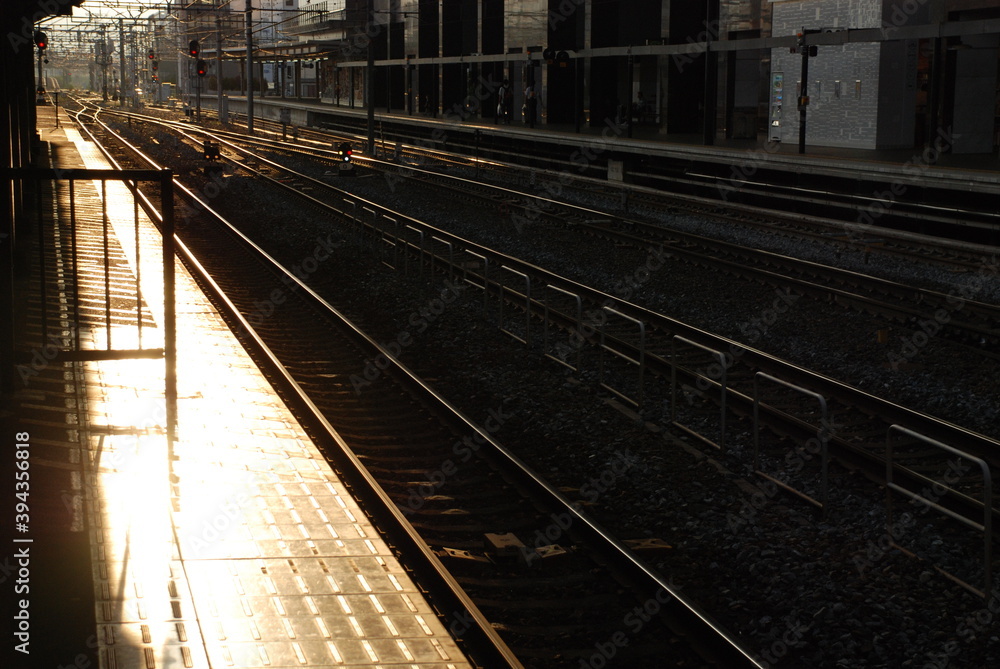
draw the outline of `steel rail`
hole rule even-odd
[[[610,236],[644,245],[663,242],[643,238],[593,223],[594,219],[610,218],[610,224],[663,236],[672,241],[681,241],[740,257],[734,260],[677,246],[670,246],[673,255],[691,258],[704,265],[725,267],[739,274],[764,280],[773,285],[794,285],[805,293],[833,297],[848,305],[857,304],[875,308],[899,321],[933,320],[937,309],[946,309],[949,317],[940,329],[967,338],[971,333],[978,344],[967,344],[979,352],[978,340],[994,341],[999,337],[1000,307],[966,298],[960,298],[960,309],[956,308],[956,297],[942,292],[919,288],[880,278],[759,249],[754,249],[686,232],[671,230],[649,223],[621,218],[604,212],[514,190],[409,166],[402,166],[367,157],[360,160],[405,174],[419,174],[433,180],[456,185],[459,192],[484,191],[483,200],[494,204],[500,199],[509,206],[520,207],[527,212],[538,212],[561,225],[572,225],[600,235]],[[229,137],[234,142],[225,142],[232,150],[242,151],[235,141],[313,157],[318,153],[334,160],[339,156],[335,151],[315,148],[305,150],[291,143],[248,138],[242,135],[192,127],[181,122],[152,120],[182,130],[194,130],[213,138]],[[842,282],[886,295],[886,300],[751,266],[742,261],[748,258],[765,265],[784,266],[788,271],[821,276],[829,282]],[[325,188],[330,185],[271,161],[270,165]],[[993,324],[980,325],[956,316],[957,310],[966,315],[971,312]],[[889,301],[894,298],[907,300],[918,305],[931,305],[931,312]],[[559,215],[566,212],[576,216],[576,220],[568,221]],[[112,112],[126,116],[138,116],[125,112]]]
[[[415,572],[419,584],[427,589],[442,615],[456,613],[472,623],[464,634],[473,655],[486,666],[522,667],[520,662],[499,636],[494,628],[422,538],[300,386],[188,248],[179,236],[175,235],[176,253],[230,323],[238,324],[243,340],[257,362],[267,369],[270,380],[281,386],[284,396],[296,408],[296,415],[305,419],[324,452],[335,453],[339,472],[363,503],[365,510],[394,546],[406,556],[406,565]],[[191,190],[175,181],[176,191],[228,227],[231,234],[243,244],[254,250],[289,281],[294,282],[361,338],[368,339],[357,327],[325,302],[294,275],[227,222]],[[155,224],[163,223],[157,210],[141,191],[135,191],[141,207]],[[105,126],[106,130],[154,169],[162,169],[154,160]],[[80,123],[114,168],[120,169],[114,158],[96,137]]]
[[[823,392],[848,405],[862,408],[863,413],[874,413],[887,424],[900,424],[926,435],[959,444],[995,462],[1000,444],[982,435],[858,391],[853,394],[844,390],[848,386],[832,379],[826,379]],[[355,202],[360,202],[383,215],[419,228],[430,234],[465,246],[471,253],[491,258],[492,262],[501,263],[517,271],[529,272],[538,268],[490,251],[376,204],[351,196]],[[877,474],[884,468],[884,460],[875,454],[859,448],[835,435],[831,440],[834,454],[840,459],[862,467]],[[783,376],[787,380],[815,389],[819,375],[795,366],[780,368],[769,355],[753,352],[764,357],[755,361],[756,369]],[[787,435],[797,434],[805,438],[816,434],[816,427],[763,404],[769,415],[769,420],[779,433]],[[949,491],[942,502],[969,516],[981,513],[981,502],[957,491]],[[915,471],[898,466],[899,481],[914,490],[936,483]],[[730,407],[746,416],[751,412],[753,397],[732,388],[727,388]],[[335,187],[256,155],[256,160],[269,164],[274,169],[294,174],[296,179],[344,194]],[[720,350],[741,352],[743,362],[749,365],[754,356],[746,354],[752,350],[725,339],[725,344],[704,343],[705,346],[726,346]],[[667,373],[672,364],[656,356],[649,356],[651,366],[660,370],[661,375]],[[329,208],[326,203],[303,193],[293,185],[276,183],[324,208]],[[621,352],[634,353],[627,342],[615,341]],[[591,304],[605,304],[610,296],[590,297]],[[548,276],[552,285],[568,290],[575,290],[570,284],[562,284]],[[638,307],[630,304],[628,309],[622,311],[633,318],[642,319],[642,312],[630,313],[629,309]],[[544,313],[544,307],[536,302],[529,307],[536,314]],[[648,322],[655,323],[659,315],[654,314]],[[337,210],[342,216],[351,217],[349,212]],[[516,293],[516,299],[523,300],[526,296]],[[1000,518],[1000,510],[994,509],[993,514]],[[233,145],[234,150],[250,153]],[[540,278],[542,274],[534,273],[533,277]]]
[[[889,424],[898,423],[929,435],[975,445],[978,453],[998,453],[999,443],[985,436],[861,391],[834,379],[816,373],[739,343],[692,327],[637,305],[619,300],[608,294],[598,291],[551,273],[537,266],[506,255],[434,227],[396,211],[339,190],[327,183],[283,166],[257,155],[255,159],[278,170],[293,174],[295,178],[335,192],[377,212],[416,227],[474,253],[488,258],[498,266],[502,264],[563,289],[585,297],[593,305],[612,303],[629,316],[641,319],[662,331],[683,336],[713,349],[739,353],[740,359],[752,367],[783,375],[787,380],[806,385],[850,405],[863,408],[873,412]],[[335,207],[320,199],[301,192],[293,185],[276,182],[281,186],[321,207],[332,210],[347,218],[352,218],[351,212]],[[741,405],[752,408],[752,399],[749,395],[730,389],[735,408]],[[914,475],[912,480],[927,483],[926,477]],[[541,312],[543,306],[536,304],[532,307]],[[863,455],[865,462],[872,459],[867,455]],[[669,368],[669,363],[662,361],[665,368]]]
[[[855,221],[832,219],[811,215],[806,218],[811,224],[832,231],[825,233],[802,227],[803,215],[786,211],[689,194],[684,194],[628,184],[628,192],[642,198],[656,198],[655,202],[644,199],[650,206],[671,208],[681,206],[701,215],[728,221],[736,214],[766,219],[768,225],[773,226],[774,221],[784,221],[797,229],[792,234],[834,242],[843,237],[851,238],[850,243],[867,241],[852,238],[852,228],[857,227],[865,233],[878,235],[879,252],[909,257],[915,257],[948,265],[970,266],[970,262],[932,257],[903,246],[892,246],[916,240],[921,243],[933,243],[956,252],[989,253],[991,247],[882,227],[862,226]],[[592,190],[595,186],[607,187],[609,183],[606,179],[581,176],[573,163],[566,163],[561,171],[532,167],[531,172],[540,176],[557,179],[561,188],[569,187],[581,190]],[[935,211],[951,211],[956,218],[964,213],[988,216],[1000,220],[1000,216],[991,212],[971,211],[928,204],[925,208]],[[409,148],[404,150],[418,156],[427,154],[437,160],[443,160],[442,156],[461,155],[435,150]],[[515,163],[496,163],[477,157],[475,164],[483,168],[501,166],[507,169],[528,169]],[[877,198],[869,196],[857,196],[860,204],[854,208],[878,202]],[[704,181],[687,180],[671,177],[676,183],[684,182],[699,187],[706,187]],[[955,223],[955,219],[936,217],[935,222]],[[310,128],[306,131],[322,136],[327,132]],[[739,191],[737,187],[720,187],[716,190]],[[830,190],[832,195],[839,196],[844,195]],[[618,216],[607,211],[604,216]],[[722,177],[704,176],[717,180]],[[993,255],[998,252],[994,246]]]
[[[582,166],[562,158],[572,151],[565,146],[586,146],[591,139],[586,136],[571,137],[572,143],[562,139],[556,139],[551,143],[544,146],[555,146],[559,149],[551,151],[540,158],[546,165],[554,167],[564,175],[571,175],[575,178],[580,172]],[[677,167],[676,171],[687,173],[693,165],[697,165],[702,158],[694,150],[684,155],[684,146],[674,147],[678,155],[667,157],[661,160],[672,160]],[[737,153],[727,160],[717,159],[713,163],[711,159],[704,160],[704,164],[709,165],[721,163],[728,174],[730,169],[742,160],[754,160],[755,153],[749,152]],[[717,191],[721,190],[728,192],[737,190],[735,186],[726,186],[726,179],[722,176],[713,176],[717,183],[713,184],[702,181],[690,181],[691,185],[703,188],[711,188]],[[521,143],[522,150],[518,153],[495,148],[489,149],[494,153],[509,154],[508,161],[512,163],[522,163],[533,158],[528,151],[523,149],[525,144]],[[454,141],[461,133],[452,133],[452,143],[457,144],[470,151],[473,147],[472,132],[475,128],[471,127],[467,129],[456,125],[457,130],[466,134],[461,137],[462,145]],[[589,172],[597,171],[596,178],[590,177],[596,183],[607,185],[608,181],[603,178],[603,167],[589,160],[584,171]],[[661,197],[673,199],[678,202],[684,202],[689,195],[676,192],[677,188],[665,190],[657,188]],[[1000,230],[1000,217],[988,210],[971,211],[971,215],[982,215],[996,222],[989,229]],[[413,137],[416,133],[410,125],[405,127],[411,131],[404,135],[405,131],[397,129],[402,123],[395,122],[396,129],[392,129],[394,124],[390,122],[390,132],[394,132],[396,137]],[[731,210],[739,208],[740,204],[717,199],[712,199],[716,206],[721,206]],[[659,175],[648,175],[652,178],[664,180],[671,184],[682,183],[675,176]],[[878,173],[867,174],[868,181],[872,181],[880,176]],[[842,192],[830,190],[831,195],[837,197],[845,196]],[[864,207],[864,196],[859,196],[858,205]],[[607,156],[607,147],[602,143],[602,155]],[[956,218],[950,222],[960,225],[962,220]],[[878,233],[893,231],[887,229],[877,228]],[[631,175],[643,176],[642,172],[630,172]],[[845,175],[849,172],[843,168],[835,168],[842,171]],[[790,205],[786,210],[795,210]],[[796,201],[790,200],[792,206]],[[345,129],[350,128],[346,123]],[[603,140],[597,139],[595,141],[601,142]],[[837,221],[842,224],[846,221]]]
[[[445,416],[452,416],[463,431],[473,431],[484,439],[493,457],[502,461],[503,471],[515,478],[517,484],[531,491],[534,496],[545,498],[548,502],[573,518],[571,532],[582,536],[589,545],[604,547],[603,557],[622,578],[644,591],[651,598],[662,592],[667,594],[667,601],[657,600],[682,621],[683,630],[702,652],[720,667],[762,667],[742,645],[696,605],[685,598],[665,579],[636,558],[620,541],[584,514],[558,490],[533,472],[515,455],[496,441],[439,394],[427,386],[387,350],[345,319],[356,340],[374,354],[391,361],[394,373],[440,409]],[[343,318],[336,309],[290,272],[280,267],[285,276],[283,282],[292,281],[299,286],[298,293],[314,302],[317,308]],[[233,228],[231,233],[250,249],[276,263],[264,250]],[[222,217],[181,185],[178,189],[199,202],[199,209],[222,221]],[[298,192],[316,205],[326,205],[323,201]],[[275,164],[265,158],[257,156],[261,162]],[[338,440],[338,446],[350,450],[345,444]],[[292,186],[274,182],[294,191]],[[242,326],[250,328],[244,320]]]
[[[766,363],[788,374],[794,382],[815,380],[818,390],[837,391],[835,395],[855,399],[852,404],[874,408],[887,417],[890,423],[896,423],[919,430],[926,429],[936,434],[992,446],[1000,447],[1000,442],[975,432],[874,396],[830,377],[822,375],[735,341],[700,329],[548,271],[540,267],[486,247],[428,224],[387,207],[343,191],[323,181],[296,171],[256,154],[255,160],[292,175],[297,179],[334,192],[341,196],[454,243],[519,271],[527,273],[558,287],[586,297],[593,304],[614,303],[628,315],[642,320],[665,331],[674,332],[716,350],[740,351],[740,357],[758,363]],[[304,193],[290,185],[278,183],[286,189],[347,218],[354,219],[352,213]],[[247,153],[228,142],[224,142],[232,148]]]

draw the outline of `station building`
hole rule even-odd
[[[598,127],[628,118],[663,135],[686,136],[709,144],[720,138],[795,142],[798,137],[803,59],[796,34],[803,31],[817,54],[809,59],[807,119],[810,145],[868,149],[918,147],[946,132],[952,152],[992,152],[997,144],[997,72],[1000,7],[985,0],[711,0],[705,2],[593,0],[261,0],[259,13],[287,10],[276,30],[280,37],[258,47],[259,75],[267,82],[262,93],[361,108],[370,98],[377,109],[432,116],[492,119],[497,107],[496,91],[504,79],[513,83],[515,120],[520,120],[527,86],[538,92],[538,123],[557,125],[580,123]],[[366,93],[369,43],[374,67]],[[239,60],[239,47],[226,47],[227,57]],[[238,0],[227,7],[239,14],[246,0]]]

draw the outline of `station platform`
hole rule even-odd
[[[1000,156],[995,152],[987,154],[955,154],[948,151],[951,142],[945,132],[934,138],[926,148],[894,149],[865,149],[830,147],[807,144],[805,154],[798,154],[798,140],[774,143],[761,139],[716,139],[714,145],[706,146],[700,135],[662,133],[654,124],[635,124],[630,133],[625,126],[602,125],[594,128],[582,122],[578,131],[575,124],[551,124],[540,122],[530,129],[517,114],[508,126],[472,115],[465,117],[458,112],[438,116],[377,108],[375,112],[376,124],[389,122],[413,125],[445,138],[478,130],[486,143],[490,135],[517,140],[545,142],[565,148],[568,155],[586,148],[585,156],[614,152],[695,164],[710,163],[723,167],[722,174],[735,180],[750,180],[762,169],[846,178],[889,182],[920,183],[967,192],[1000,193]],[[368,116],[365,108],[305,99],[259,97],[254,100],[256,117],[279,121],[281,108],[289,109],[292,124],[318,126],[327,117],[343,116],[361,120]],[[245,112],[247,99],[243,96],[228,96],[229,112]],[[214,117],[217,103],[215,96],[203,96],[201,103],[209,118]]]
[[[5,449],[24,453],[26,505],[4,554],[5,577],[26,562],[31,597],[4,591],[18,637],[4,649],[4,667],[99,667],[103,669],[195,669],[225,667],[419,667],[459,669],[471,667],[445,626],[321,454],[181,264],[176,262],[177,376],[176,442],[169,443],[163,359],[64,360],[58,350],[76,340],[87,350],[162,346],[164,339],[159,234],[121,182],[75,181],[71,212],[65,187],[43,201],[42,224],[54,226],[43,254],[55,292],[41,293],[37,270],[25,281],[23,361],[18,367],[18,390],[0,406]],[[92,143],[85,141],[65,116],[40,105],[37,123],[44,153],[40,167],[100,169],[109,167]],[[43,330],[38,321],[44,298],[59,311]],[[4,479],[14,490],[14,473],[4,470]]]

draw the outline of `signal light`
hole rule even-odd
[[[33,37],[33,41],[39,50],[43,50],[47,48],[47,37],[44,32],[35,30]]]
[[[191,40],[189,43],[189,52],[192,57],[197,57],[200,52],[200,48],[198,40]]]
[[[151,60],[155,59],[155,54],[153,49],[152,48],[148,50],[148,58]]]
[[[153,71],[157,71],[158,69],[158,60],[153,60],[151,66],[151,67]]]
[[[204,77],[207,72],[207,64],[205,60],[199,59],[197,62],[196,70],[199,77]]]
[[[345,162],[350,162],[352,153],[351,145],[347,142],[343,142],[338,146],[341,156],[342,160]]]
[[[206,160],[219,160],[221,155],[218,143],[208,140],[204,140],[203,145],[203,155]]]

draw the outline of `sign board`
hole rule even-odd
[[[771,77],[770,98],[769,128],[768,137],[769,141],[776,142],[781,142],[781,126],[784,88],[783,73],[779,72],[774,72]]]
[[[290,108],[280,108],[279,112],[280,116],[279,119],[282,124],[291,124],[291,112]]]
[[[624,166],[623,161],[608,159],[608,181],[621,182],[624,180]]]

